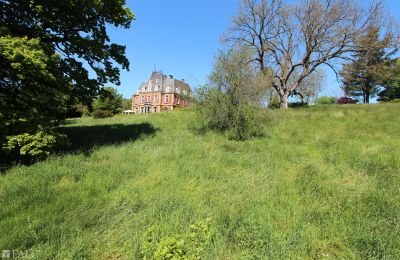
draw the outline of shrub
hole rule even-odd
[[[338,99],[337,99],[336,103],[339,104],[354,104],[358,103],[358,100],[353,99],[348,97],[342,97]]]
[[[291,102],[293,103],[289,103],[288,106],[290,108],[303,108],[308,107],[308,103],[304,102]]]
[[[212,222],[210,218],[198,220],[190,226],[190,232],[187,232],[180,235],[165,237],[160,237],[160,227],[156,225],[147,229],[144,235],[144,241],[141,246],[141,250],[140,250],[142,259],[201,259],[204,254],[211,245],[215,232]]]
[[[269,102],[268,107],[270,109],[279,109],[280,107],[280,102],[279,97],[275,97]]]
[[[69,146],[69,142],[66,136],[58,133],[40,131],[34,134],[25,133],[13,136],[8,136],[6,142],[3,146],[3,150],[9,154],[13,155],[17,158],[21,157],[24,159],[41,159],[47,157],[50,153],[55,151],[60,148]]]
[[[318,98],[315,103],[320,105],[324,105],[335,104],[336,102],[336,98],[328,96],[323,96],[319,98]]]
[[[117,90],[111,87],[104,87],[104,88],[100,90],[100,93],[97,99],[94,100],[93,105],[94,110],[100,110],[111,111],[113,115],[114,114],[121,112],[122,108],[122,95],[118,94]]]
[[[249,53],[245,50],[230,50],[226,53],[222,52],[217,56],[214,69],[210,76],[209,84],[197,90],[197,99],[199,106],[199,111],[206,125],[211,129],[215,129],[228,135],[229,139],[240,140],[244,140],[262,134],[262,124],[261,103],[266,91],[264,88],[265,84],[261,84],[260,81],[264,82],[265,78],[258,74],[252,66],[247,62],[250,58]]]
[[[94,109],[92,116],[93,114],[93,118],[97,119],[111,117],[113,116],[113,112],[109,110],[105,110],[97,109],[95,111]]]

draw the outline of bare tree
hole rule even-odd
[[[313,73],[320,66],[327,66],[337,72],[336,61],[340,59],[348,59],[350,52],[354,51],[354,41],[378,16],[382,8],[381,0],[371,2],[369,8],[363,8],[356,0],[305,0],[293,5],[286,4],[281,0],[244,0],[226,39],[231,42],[249,47],[254,51],[254,61],[263,73],[268,73],[271,69],[273,72],[274,82],[273,86],[280,98],[281,108],[288,108],[288,98],[294,95],[303,96],[299,88],[303,80]]]

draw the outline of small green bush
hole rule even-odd
[[[279,109],[280,107],[280,101],[278,97],[275,97],[269,102],[268,107],[270,109]]]
[[[95,110],[94,110],[92,114],[93,118],[97,119],[104,118],[112,117],[113,116],[113,112],[109,110],[105,110],[97,109]]]
[[[323,96],[321,97],[316,100],[316,104],[320,105],[324,105],[335,104],[336,102],[336,98],[328,96]]]
[[[3,146],[3,150],[8,153],[14,154],[17,158],[18,157],[33,159],[39,159],[47,157],[51,153],[55,151],[59,148],[69,146],[69,142],[67,136],[62,134],[50,132],[40,131],[34,134],[25,133],[13,136],[8,136],[6,142]]]
[[[210,218],[198,220],[191,225],[190,226],[190,231],[180,235],[165,237],[160,237],[160,227],[156,225],[148,228],[144,235],[144,241],[141,246],[141,258],[146,259],[201,259],[205,252],[209,248],[215,234],[215,230],[213,226]]]

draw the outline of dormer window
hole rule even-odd
[[[180,88],[176,88],[176,92],[179,93],[180,93]]]
[[[149,89],[146,87],[144,87],[144,91],[147,91]]]
[[[156,79],[156,83],[159,83],[159,79]]]
[[[152,80],[149,80],[149,84],[152,84]]]

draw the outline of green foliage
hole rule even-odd
[[[319,105],[326,105],[335,104],[336,102],[336,98],[334,97],[326,96],[322,96],[317,99],[315,103]]]
[[[383,90],[377,95],[379,96],[378,101],[383,102],[392,102],[393,100],[400,99],[400,59],[396,59],[389,62],[386,65],[383,70],[384,71],[382,77],[381,75],[382,80]]]
[[[190,231],[181,235],[170,237],[164,237],[166,238],[159,237],[160,231],[160,226],[152,226],[146,230],[144,237],[144,242],[141,246],[141,257],[144,259],[202,259],[203,254],[210,245],[212,241],[215,231],[212,225],[211,217],[204,219],[198,220],[190,226]]]
[[[112,111],[108,110],[107,110],[98,109],[94,110],[92,114],[93,118],[98,119],[104,118],[111,117],[114,115]]]
[[[278,109],[280,108],[280,104],[281,102],[278,96],[274,96],[270,102],[268,104],[268,108],[271,109]]]
[[[304,108],[309,106],[308,103],[304,102],[292,102],[288,104],[288,107],[291,108]]]
[[[393,52],[389,51],[393,35],[391,34],[387,35],[382,39],[380,39],[381,35],[381,28],[378,26],[370,26],[364,35],[360,36],[356,44],[358,48],[353,55],[353,60],[350,64],[345,64],[340,72],[340,76],[342,77],[343,86],[342,88],[346,96],[357,97],[362,96],[364,103],[369,103],[369,99],[376,96],[379,92],[382,82],[382,76],[386,61]]]
[[[84,1],[56,1],[28,0],[16,1],[0,0],[0,103],[0,147],[6,142],[6,136],[18,136],[26,134],[32,136],[41,131],[49,132],[71,112],[75,112],[76,104],[90,105],[94,97],[98,95],[102,86],[108,82],[119,84],[120,67],[127,70],[130,64],[125,56],[125,47],[111,43],[107,31],[107,25],[128,28],[134,16],[123,0],[98,1],[94,0]]]
[[[100,93],[99,97],[95,100],[93,104],[93,108],[96,110],[110,111],[113,115],[114,114],[121,112],[122,106],[122,95],[118,93],[116,89],[109,87],[104,87]]]
[[[3,148],[6,152],[15,154],[22,157],[30,159],[38,159],[43,158],[47,156],[52,152],[61,147],[68,147],[69,143],[67,137],[64,135],[56,133],[48,133],[41,131],[32,135],[27,133],[22,134],[14,136],[8,136],[7,141],[3,146]]]
[[[260,105],[262,97],[265,95],[265,88],[262,88],[260,77],[248,63],[249,55],[245,50],[230,50],[226,53],[220,52],[216,59],[215,67],[210,76],[210,84],[203,87],[197,90],[197,102],[199,106],[198,110],[202,118],[207,126],[212,129],[227,133],[228,137],[235,140],[245,140],[255,136],[259,136],[263,134],[263,128],[261,123],[263,119],[262,110]]]
[[[122,101],[122,109],[125,110],[132,110],[132,99],[127,99],[123,98]]]

